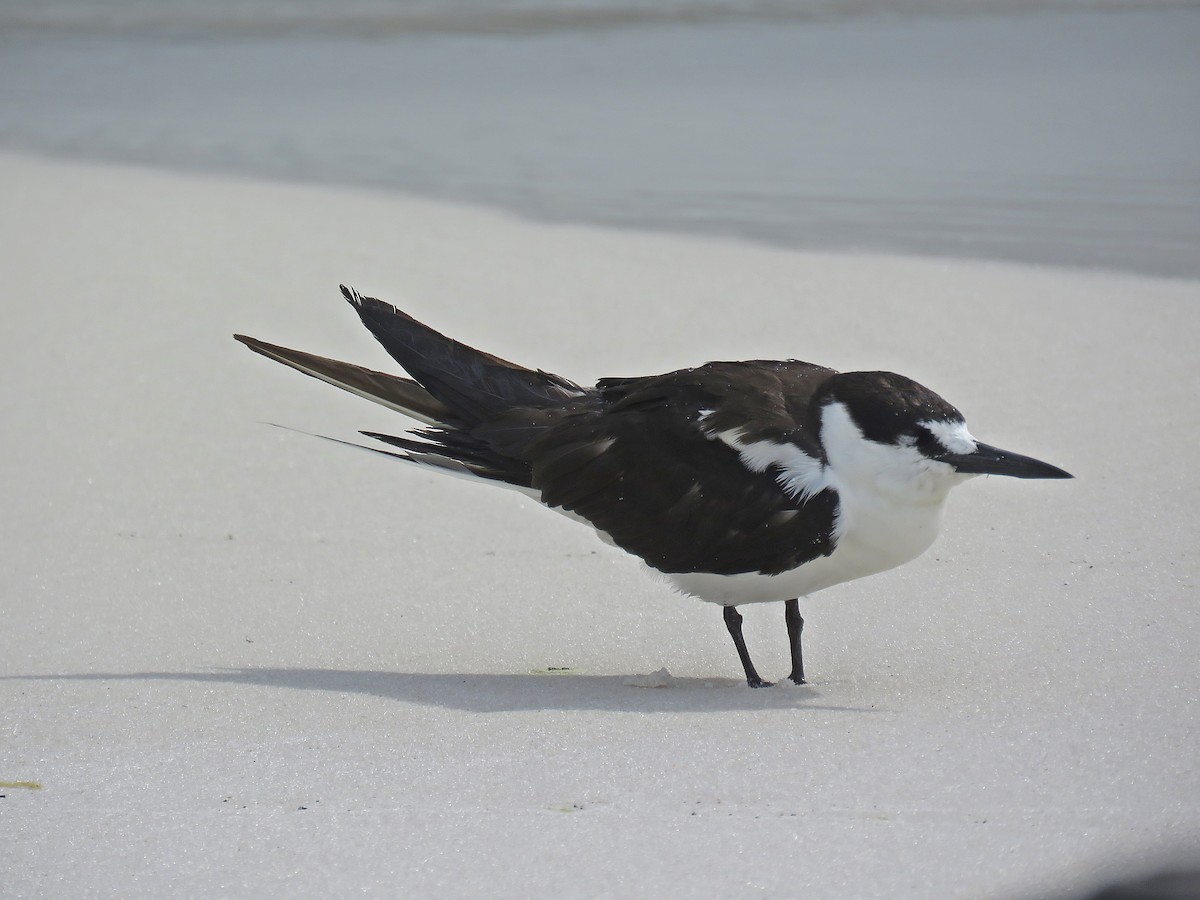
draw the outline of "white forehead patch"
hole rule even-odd
[[[976,452],[977,442],[969,432],[964,421],[942,421],[930,420],[919,423],[922,427],[926,428],[945,449],[952,453],[964,454]]]

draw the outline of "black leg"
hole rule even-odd
[[[795,684],[805,684],[801,642],[802,631],[804,623],[799,611],[797,599],[790,599],[785,602],[785,619],[789,636],[792,668],[789,678]]]
[[[734,606],[725,606],[724,611],[724,620],[727,628],[733,640],[745,672],[748,685],[752,688],[768,687],[773,684],[762,680],[758,674],[751,660],[743,638],[742,627],[743,617],[739,614]]]

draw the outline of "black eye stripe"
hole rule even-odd
[[[904,439],[921,441],[930,439],[923,433],[929,430],[918,423],[926,422],[952,424],[963,420],[958,410],[930,390],[906,377],[886,372],[839,373],[828,378],[824,391],[827,396],[818,396],[815,401],[819,405],[832,401],[843,403],[866,440],[886,444],[898,444]]]
[[[946,448],[940,442],[929,429],[922,427],[918,427],[916,434],[916,446],[923,454],[928,455],[944,452]]]

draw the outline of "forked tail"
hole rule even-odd
[[[399,449],[401,453],[370,449],[442,471],[497,482],[523,490],[530,490],[530,465],[473,433],[478,426],[489,425],[516,409],[537,418],[540,410],[555,410],[571,399],[584,396],[587,392],[570,381],[542,371],[528,369],[453,340],[383,302],[342,285],[341,291],[388,353],[413,377],[405,378],[240,335],[233,336],[255,352],[349,392],[394,410],[431,427],[401,437],[371,432],[362,433]],[[528,430],[527,415],[519,414],[508,430]]]
[[[492,420],[517,407],[559,406],[564,400],[586,393],[578,385],[556,375],[523,367],[452,339],[421,323],[392,305],[341,286],[342,293],[357,311],[362,321],[384,348],[429,394],[446,407],[456,422],[471,426]]]

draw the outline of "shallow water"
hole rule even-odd
[[[866,16],[840,20],[784,16],[767,21],[740,13],[699,22],[471,33],[472,29],[241,28],[137,27],[140,5],[124,3],[124,24],[5,27],[0,41],[0,146],[69,155],[342,183],[372,184],[509,208],[531,216],[738,236],[801,248],[871,249],[1115,268],[1169,275],[1200,275],[1200,8],[1154,8],[1132,12],[1039,10],[991,15]]]

